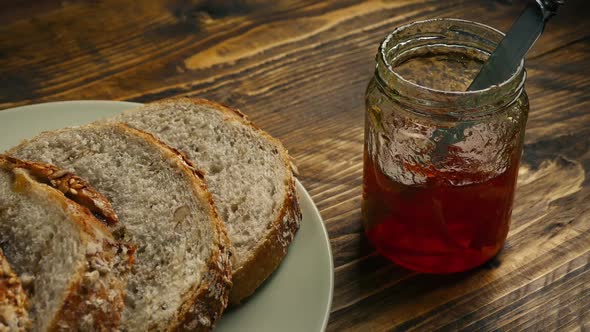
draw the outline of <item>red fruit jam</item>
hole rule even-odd
[[[394,181],[386,176],[365,152],[364,161],[363,218],[366,234],[379,253],[400,265],[417,271],[431,273],[449,273],[463,271],[480,265],[496,255],[502,247],[508,232],[521,150],[516,148],[508,167],[502,174],[485,181],[461,186],[455,186],[444,180],[444,176],[438,176],[435,170],[429,173],[426,183],[418,185],[405,185]]]

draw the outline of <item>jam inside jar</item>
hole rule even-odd
[[[522,63],[511,78],[499,85],[484,90],[465,92],[481,66],[504,35],[495,29],[469,21],[443,19],[417,22],[397,29],[384,40],[379,49],[375,76],[367,87],[366,106],[363,199],[363,222],[366,234],[379,253],[402,266],[426,273],[448,273],[464,271],[481,265],[500,251],[507,237],[528,109],[528,100],[523,88],[526,75]]]

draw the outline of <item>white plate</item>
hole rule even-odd
[[[287,256],[278,269],[247,302],[237,308],[227,311],[219,322],[216,331],[323,331],[327,325],[333,290],[333,264],[328,236],[320,215],[311,197],[297,180],[297,187],[300,197],[300,203],[303,216],[301,227],[290,248]],[[0,151],[4,151],[18,143],[23,139],[29,138],[42,131],[83,124],[107,117],[140,105],[136,103],[107,101],[71,101],[40,104],[0,111]]]

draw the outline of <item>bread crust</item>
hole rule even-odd
[[[276,270],[281,262],[287,254],[287,250],[299,228],[302,217],[297,197],[296,190],[293,179],[290,179],[289,192],[284,202],[279,216],[268,228],[269,230],[263,241],[256,248],[253,255],[238,269],[233,274],[233,283],[239,287],[234,286],[230,294],[230,306],[237,305],[253,294],[258,287]]]
[[[84,180],[72,173],[49,164],[20,160],[8,155],[0,156],[12,168],[19,168],[26,169],[33,178],[40,182],[49,185],[59,190],[68,198],[85,207],[92,212],[98,219],[102,221],[108,226],[113,226],[118,224],[118,218],[109,201]]]
[[[226,115],[225,121],[237,121],[242,124],[250,127],[273,144],[277,149],[288,172],[288,178],[285,179],[287,191],[285,198],[277,219],[268,224],[265,237],[259,241],[249,258],[240,266],[234,266],[232,281],[233,285],[229,297],[229,306],[237,305],[252,294],[277,268],[286,255],[288,248],[300,226],[302,217],[298,201],[291,159],[280,141],[258,127],[243,113],[237,109],[205,99],[180,97],[161,100],[151,103],[151,105],[185,102],[197,105],[203,105],[217,110]]]
[[[19,278],[12,270],[1,249],[0,250],[0,332],[17,332],[26,331],[31,327],[31,322],[28,316],[28,309],[29,305],[27,296],[23,289]]]
[[[63,192],[57,190],[44,183],[50,182],[46,170],[61,171],[57,168],[48,164],[26,162],[10,157],[0,155],[0,168],[10,171],[14,174],[14,187],[17,191],[28,192],[41,196],[54,203],[59,205],[78,227],[82,244],[86,245],[85,261],[80,263],[74,276],[70,279],[69,289],[59,310],[48,326],[48,331],[69,330],[80,330],[111,331],[119,327],[124,303],[126,276],[133,262],[134,248],[117,242],[104,224],[95,218],[92,212],[87,208],[66,197]],[[84,189],[92,193],[93,197],[107,200],[89,186]],[[100,247],[94,248],[90,243],[98,243]],[[97,207],[92,203],[93,208]]]
[[[198,288],[192,290],[186,294],[184,304],[175,320],[168,330],[171,331],[209,331],[213,328],[227,306],[229,294],[232,284],[231,262],[230,245],[228,238],[224,235],[217,238],[218,242],[210,258],[207,263],[208,270],[201,284]]]

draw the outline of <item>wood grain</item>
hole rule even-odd
[[[479,21],[506,31],[527,1],[457,0],[342,1],[264,0],[192,1],[188,0],[120,1],[80,1],[59,2],[51,1],[25,1],[0,4],[0,105],[0,109],[40,102],[74,99],[107,99],[145,102],[177,95],[206,97],[238,107],[248,114],[257,124],[282,140],[296,160],[302,181],[317,203],[329,231],[334,257],[336,282],[329,330],[515,330],[590,330],[590,146],[590,22],[586,15],[590,10],[590,1],[571,0],[551,22],[527,58],[528,80],[526,88],[532,103],[509,240],[500,256],[472,272],[446,276],[423,275],[405,270],[376,255],[361,231],[360,212],[364,103],[364,89],[373,72],[375,51],[382,38],[396,26],[416,20],[438,17],[456,17]]]

